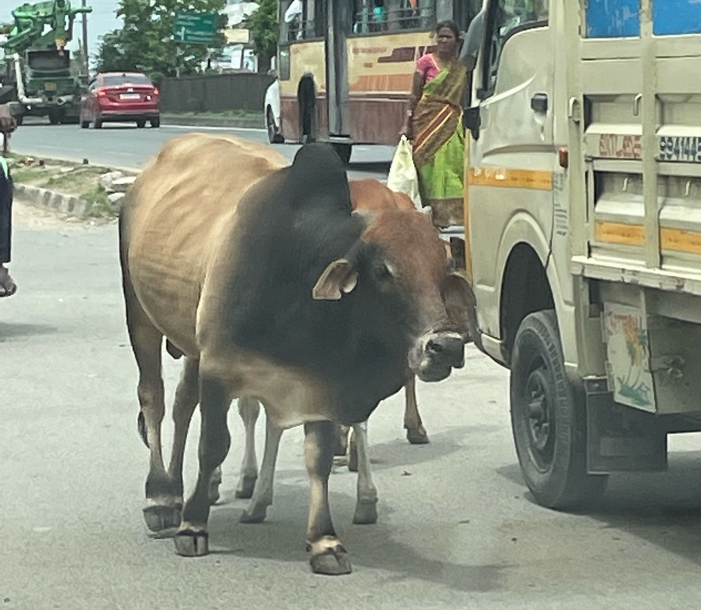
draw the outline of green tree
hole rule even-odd
[[[199,44],[184,44],[173,41],[171,37],[177,12],[185,10],[218,13],[216,40],[211,48],[221,50],[225,42],[223,31],[227,24],[227,16],[219,12],[226,6],[226,0],[121,0],[116,14],[124,20],[123,27],[105,34],[102,38],[96,58],[98,71],[123,71],[132,70],[144,72],[157,84],[165,77],[193,74],[200,71],[201,64],[208,56],[209,47]]]
[[[254,50],[259,59],[258,64],[259,72],[265,73],[270,69],[271,59],[276,54],[279,28],[277,15],[278,9],[278,4],[277,0],[260,0],[258,9],[254,12],[245,20],[244,25],[250,31]]]

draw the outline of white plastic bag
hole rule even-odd
[[[418,175],[414,164],[412,150],[412,142],[403,135],[394,154],[389,173],[387,185],[390,190],[407,194],[412,200],[418,209],[422,208],[421,200],[419,194],[419,188]]]

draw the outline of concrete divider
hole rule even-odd
[[[15,190],[15,197],[31,204],[50,208],[68,215],[79,216],[86,216],[91,210],[94,204],[77,196],[62,193],[43,188],[30,185],[16,184],[14,188]],[[113,210],[116,214],[119,210],[119,206],[113,206]]]
[[[214,117],[198,115],[168,114],[161,114],[161,121],[162,125],[205,127],[240,128],[251,129],[265,129],[264,120],[262,110],[260,118],[249,117],[245,118],[235,117]]]

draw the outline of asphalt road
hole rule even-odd
[[[613,476],[601,508],[587,515],[558,513],[536,506],[523,485],[512,444],[507,401],[507,372],[469,346],[466,367],[441,384],[419,384],[420,408],[431,438],[430,446],[409,446],[402,435],[402,395],[384,402],[370,419],[370,437],[381,519],[375,526],[352,526],[356,477],[342,467],[331,478],[331,501],[337,528],[350,553],[355,573],[339,578],[311,575],[304,548],[308,495],[300,428],[284,434],[278,465],[274,504],[262,526],[237,523],[245,502],[233,498],[244,438],[234,409],[231,415],[232,449],[224,465],[223,499],[210,515],[210,556],[190,560],[176,555],[170,539],[155,539],[148,534],[140,513],[148,457],[136,433],[136,370],[127,341],[119,284],[116,225],[65,224],[50,215],[17,205],[13,271],[20,288],[13,298],[0,300],[0,490],[0,606],[3,610],[340,609],[532,609],[683,610],[700,608],[700,467],[699,434],[672,437],[669,473]],[[186,486],[191,487],[196,470],[196,424],[188,447]],[[165,365],[168,391],[174,390],[179,367],[172,360]],[[264,428],[259,421],[259,448]]]
[[[133,169],[141,169],[168,139],[193,131],[223,132],[237,135],[261,142],[267,142],[266,130],[260,129],[231,129],[177,126],[163,126],[157,129],[137,129],[134,124],[105,124],[101,130],[83,129],[76,125],[66,125],[52,126],[39,119],[28,120],[11,136],[11,151],[22,154],[64,159],[80,162],[87,158],[92,164]],[[394,150],[389,146],[362,146],[355,146],[349,170],[350,179],[369,177],[381,178],[387,174]],[[300,146],[295,144],[273,145],[280,152],[291,160]]]

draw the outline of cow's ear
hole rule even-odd
[[[454,272],[447,276],[443,291],[443,298],[449,320],[452,326],[462,334],[467,341],[474,340],[477,335],[477,321],[475,309],[476,302],[474,294],[471,286],[461,274]]]
[[[319,278],[313,289],[312,295],[314,300],[338,300],[342,298],[343,294],[352,292],[356,286],[358,281],[358,274],[347,259],[342,258],[336,260],[329,264]]]

